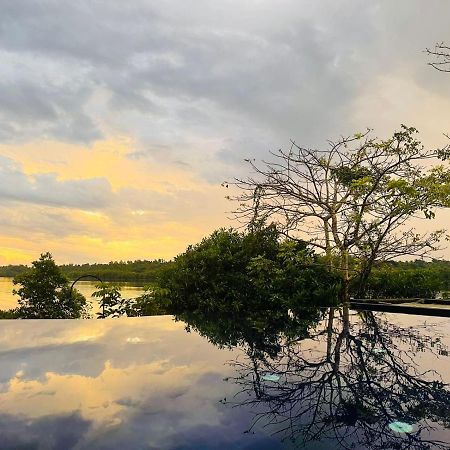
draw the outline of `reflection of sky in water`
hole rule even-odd
[[[0,401],[2,415],[0,420],[1,448],[46,442],[42,448],[130,448],[195,448],[199,442],[208,442],[214,437],[223,443],[243,439],[239,430],[239,413],[231,416],[219,402],[221,394],[226,396],[231,387],[223,381],[224,370],[230,370],[224,363],[232,356],[230,352],[213,348],[195,333],[185,333],[183,324],[174,322],[169,316],[152,318],[93,321],[3,321],[0,339],[1,388]],[[257,443],[259,439],[248,436],[247,440]],[[236,431],[230,435],[230,429]]]
[[[3,321],[0,333],[0,448],[75,449],[266,449],[296,448],[293,444],[280,442],[279,438],[258,429],[255,434],[244,434],[252,419],[252,413],[244,408],[232,408],[219,402],[224,398],[232,398],[238,388],[223,378],[236,375],[228,362],[242,352],[217,349],[195,333],[186,333],[182,323],[175,323],[170,316],[164,317],[86,321],[41,320],[37,321]],[[449,359],[439,360],[423,354],[424,366],[446,367],[443,371],[449,376]],[[450,329],[450,320],[433,319],[447,334]],[[315,445],[307,448],[331,448],[327,446]]]

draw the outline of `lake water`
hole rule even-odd
[[[0,277],[0,310],[6,310],[14,308],[18,306],[17,301],[17,296],[13,295],[12,291],[14,288],[12,278]],[[93,304],[93,311],[97,312],[96,304],[98,303],[97,300],[91,299],[91,295],[96,289],[96,282],[82,280],[82,281],[77,282],[75,288],[85,296],[88,301],[92,300]],[[127,298],[133,298],[141,295],[144,289],[143,286],[137,286],[130,283],[115,283],[121,286],[122,297]]]
[[[286,328],[250,327],[198,315],[190,322],[176,321],[171,316],[96,320],[38,320],[2,321],[0,331],[0,449],[94,450],[106,449],[149,450],[289,450],[302,448],[315,450],[448,449],[450,444],[450,381],[450,319],[365,312],[357,313],[334,309],[301,315]]]

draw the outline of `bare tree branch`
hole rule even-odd
[[[434,48],[431,49],[427,48],[426,50],[427,54],[433,57],[434,61],[427,63],[431,66],[437,70],[443,72],[450,72],[450,47],[442,42],[435,44]]]
[[[292,141],[288,151],[281,150],[271,153],[273,160],[259,163],[254,160],[248,160],[254,176],[236,179],[228,183],[238,188],[239,193],[230,199],[238,203],[233,216],[240,222],[249,223],[255,220],[270,220],[276,223],[281,233],[290,238],[301,239],[323,252],[329,262],[337,258],[343,279],[344,291],[351,280],[349,262],[355,259],[360,262],[360,284],[362,288],[375,261],[386,260],[402,256],[422,256],[438,248],[438,243],[444,235],[443,231],[419,234],[406,225],[410,219],[418,216],[433,219],[438,209],[450,207],[450,170],[441,162],[450,159],[450,147],[428,150],[415,138],[416,129],[404,126],[390,138],[382,141],[371,136],[370,130],[331,142],[327,150],[313,150],[304,148]],[[342,298],[348,298],[348,292],[344,292]]]

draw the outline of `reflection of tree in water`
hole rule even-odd
[[[441,345],[439,338],[423,335],[422,330],[400,327],[370,313],[363,313],[350,317],[348,307],[340,310],[330,309],[324,330],[317,330],[313,340],[287,342],[280,350],[276,357],[263,358],[248,345],[245,359],[232,362],[239,374],[232,380],[242,387],[232,404],[254,408],[257,412],[250,431],[258,426],[264,426],[283,437],[296,441],[299,445],[318,440],[330,439],[342,448],[387,449],[411,449],[450,448],[448,444],[434,440],[430,434],[433,428],[450,428],[450,391],[436,372],[421,373],[414,359],[418,351],[438,352],[445,355],[447,351]],[[390,429],[388,425],[395,426],[395,421],[415,425],[410,433],[399,433]]]
[[[228,314],[210,313],[199,310],[185,311],[175,315],[176,320],[181,320],[185,322],[187,331],[195,330],[201,335],[205,337],[213,344],[222,348],[242,347],[246,349],[247,353],[258,360],[264,360],[268,357],[276,357],[282,350],[286,342],[301,340],[310,337],[310,332],[325,316],[326,310],[313,307],[303,308],[295,314],[282,309],[253,311],[252,313]]]

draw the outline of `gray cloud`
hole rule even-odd
[[[71,208],[90,209],[101,209],[106,207],[111,201],[113,195],[111,189],[109,182],[103,178],[97,178],[78,180],[58,180],[57,174],[39,174],[31,176],[26,175],[18,165],[12,160],[8,158],[0,156],[0,202],[9,201],[13,201],[54,206],[59,206]]]
[[[80,442],[91,427],[91,422],[82,418],[79,414],[74,413],[67,415],[50,415],[31,421],[25,417],[17,417],[12,415],[4,414],[0,414],[0,432],[2,436],[2,441],[1,446],[5,449],[36,449],[67,450],[77,448]]]
[[[70,211],[63,211],[59,208],[50,208],[46,206],[34,205],[29,203],[17,204],[12,208],[11,203],[3,201],[4,205],[0,207],[0,230],[9,236],[25,236],[30,240],[35,241],[39,237],[43,245],[48,245],[44,243],[50,238],[58,240],[69,236],[79,234],[83,232],[83,228],[81,224],[74,220],[71,216]],[[84,228],[85,233],[87,228]]]
[[[288,146],[290,138],[305,146],[324,146],[328,140],[370,127],[382,138],[404,123],[418,127],[426,145],[442,145],[449,110],[450,78],[429,68],[424,49],[438,41],[450,41],[450,2],[437,0],[427,9],[420,0],[400,0],[393,2],[349,0],[312,2],[293,0],[248,2],[199,0],[194,2],[177,0],[112,2],[107,0],[54,1],[2,0],[0,10],[0,143],[18,144],[49,139],[91,146],[98,139],[112,140],[121,135],[132,141],[127,158],[143,169],[155,163],[183,170],[216,186],[223,180],[248,173],[243,158],[266,158],[268,151]],[[34,234],[63,237],[68,235],[138,237],[138,226],[160,226],[167,221],[209,230],[220,211],[208,193],[177,189],[164,194],[149,190],[125,189],[113,192],[105,178],[61,181],[56,174],[27,175],[9,160],[0,159],[0,227],[11,236]],[[69,208],[100,210],[104,215],[94,226],[72,216]],[[32,157],[45,158],[45,149]]]
[[[126,4],[103,1],[87,2],[5,0],[0,18],[0,47],[7,56],[11,79],[0,86],[0,103],[3,117],[0,138],[6,140],[46,136],[74,142],[90,142],[109,132],[124,132],[136,137],[141,147],[136,151],[152,153],[159,146],[171,147],[166,162],[180,161],[186,145],[200,137],[215,140],[189,149],[194,169],[206,176],[216,167],[218,151],[222,156],[220,164],[233,165],[247,149],[223,145],[228,139],[237,142],[264,134],[268,147],[285,145],[290,137],[301,141],[306,145],[320,145],[337,134],[353,132],[354,101],[365,87],[378,77],[407,68],[412,79],[427,89],[432,89],[430,81],[434,75],[426,66],[421,50],[435,41],[450,38],[446,22],[450,9],[448,2],[438,1],[423,15],[420,1],[363,4],[356,0],[347,0],[338,5],[330,1],[313,4],[286,0],[281,4],[269,1],[243,5],[237,1],[184,3],[169,0],[158,6],[151,2],[135,0]],[[265,154],[267,148],[261,148],[258,153]],[[102,109],[97,104],[102,101],[106,102]],[[403,120],[399,117],[393,129]]]
[[[3,64],[0,70],[0,117],[1,121],[0,136],[3,141],[15,143],[39,138],[51,138],[78,143],[88,143],[103,136],[94,118],[87,115],[85,108],[94,90],[88,78],[83,79],[83,70],[76,68],[73,75],[70,67],[32,54],[23,55],[12,53],[8,51],[0,51]]]

